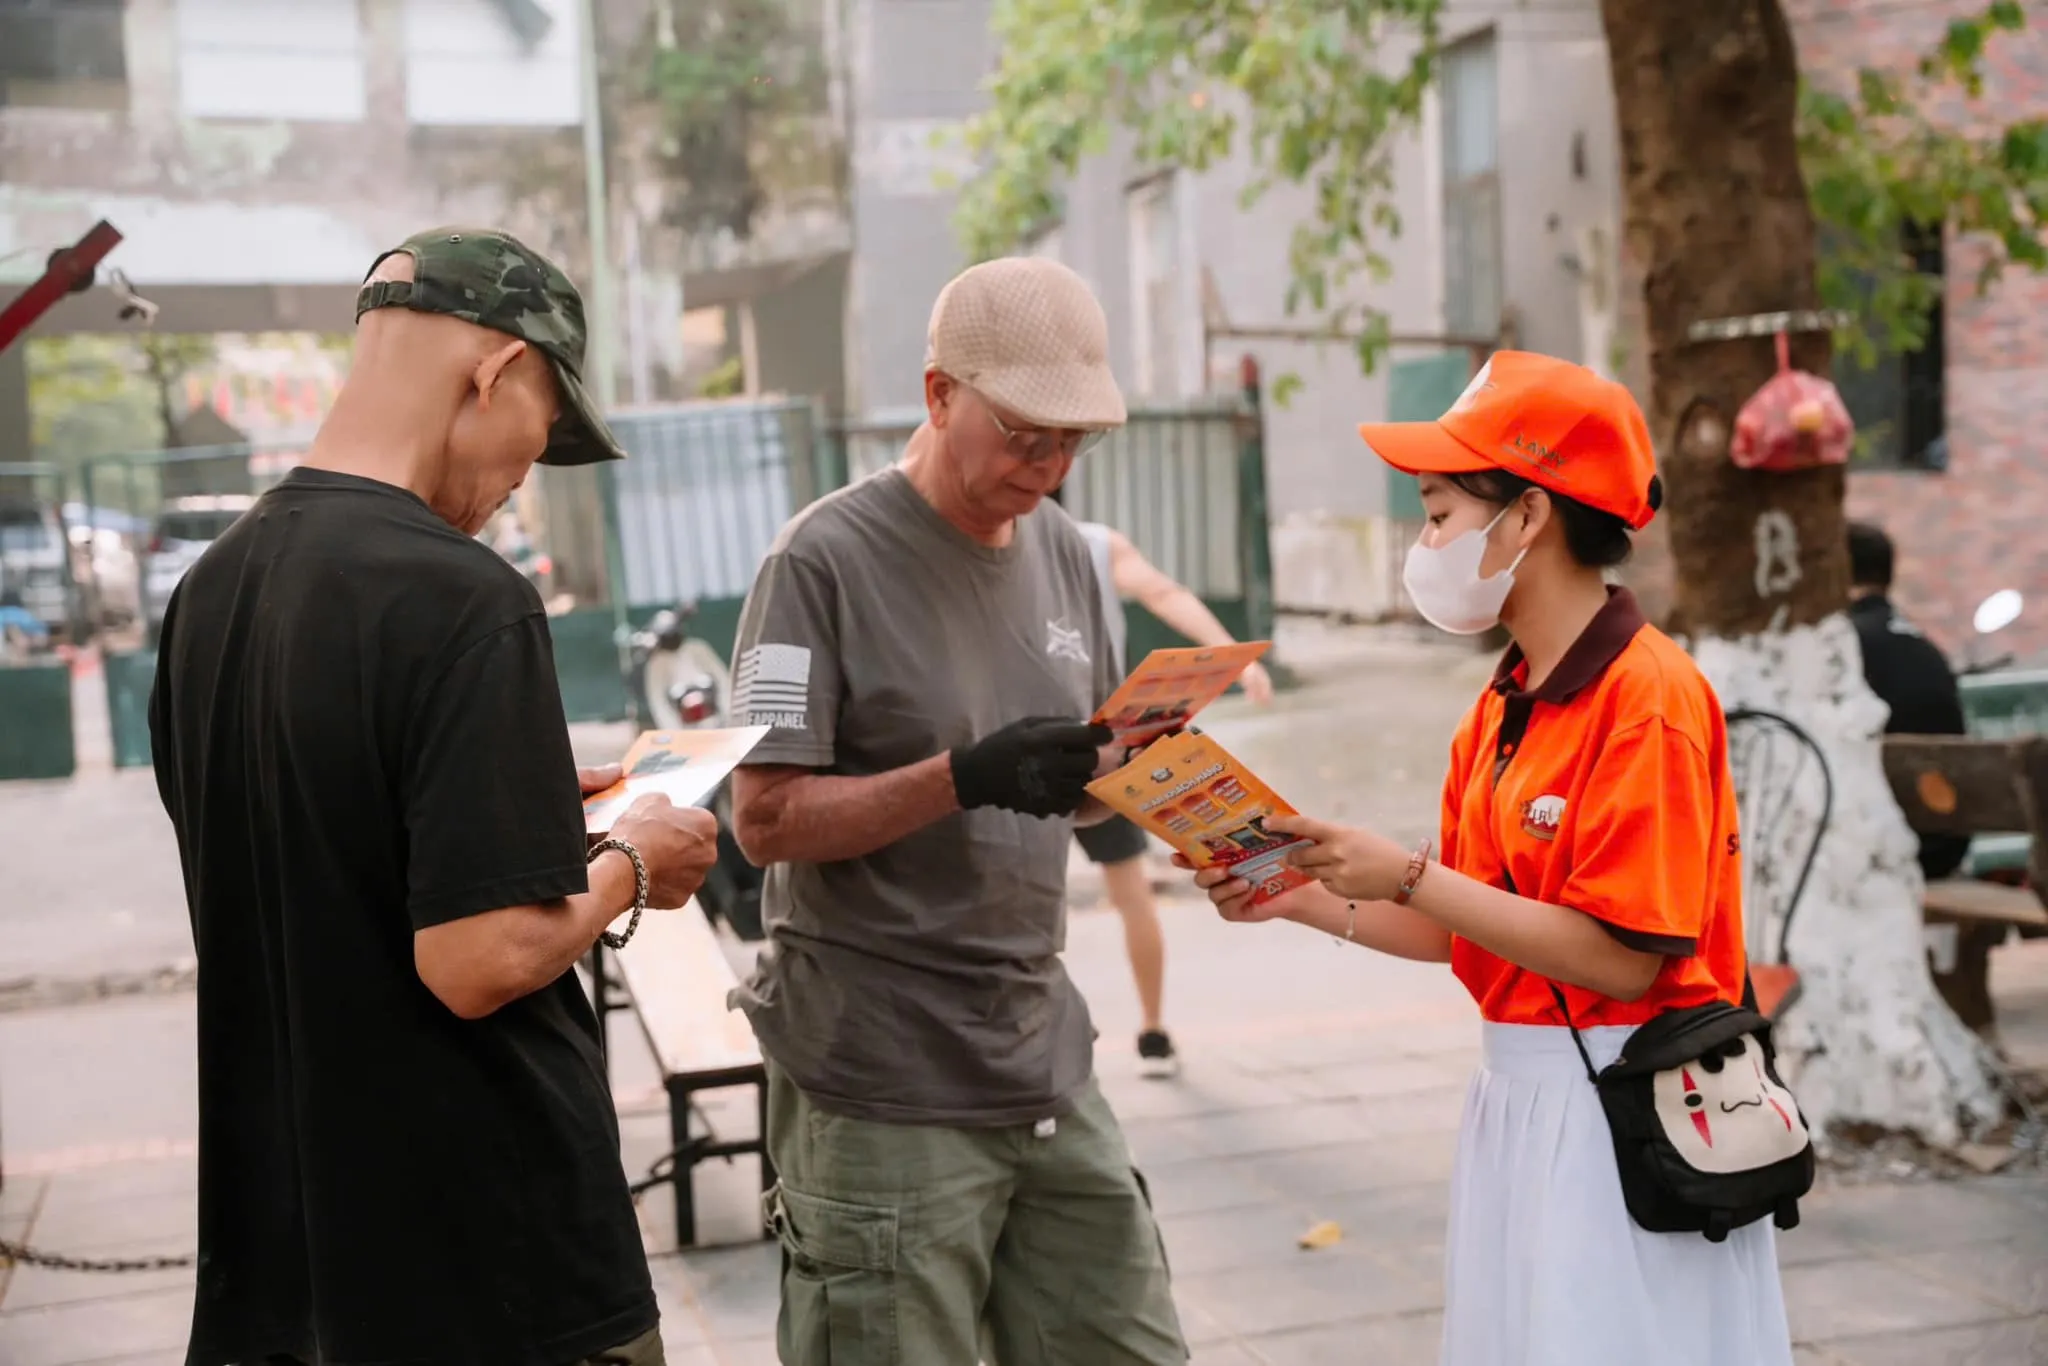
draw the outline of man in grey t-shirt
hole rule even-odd
[[[1159,1236],[1120,1130],[1092,1078],[1092,1022],[1063,965],[1066,849],[1074,825],[1104,816],[1083,785],[1112,762],[1106,729],[1085,722],[1117,682],[1114,652],[1085,542],[1048,495],[1099,433],[1124,422],[1125,406],[1107,364],[1104,314],[1078,275],[1051,261],[1011,257],[974,267],[946,286],[933,309],[926,373],[928,415],[898,465],[821,500],[788,524],[762,566],[739,625],[734,710],[740,722],[774,727],[734,779],[736,835],[751,859],[769,868],[764,904],[770,944],[755,975],[737,992],[771,1065],[767,1140],[780,1177],[768,1213],[785,1249],[778,1346],[786,1366],[856,1363],[967,1366],[988,1346],[1001,1366],[1164,1366],[1186,1360]]]

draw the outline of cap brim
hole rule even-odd
[[[1016,367],[986,373],[968,382],[986,399],[1022,422],[1036,427],[1075,430],[1098,430],[1123,426],[1128,415],[1124,398],[1108,366],[1082,362]]]
[[[1395,423],[1359,423],[1358,432],[1370,450],[1392,468],[1411,475],[1472,473],[1498,468],[1497,464],[1453,436],[1437,421]]]
[[[540,458],[541,463],[558,467],[578,466],[626,458],[626,453],[616,440],[579,378],[558,361],[550,357],[557,381],[562,407],[561,419],[555,425],[548,447]]]

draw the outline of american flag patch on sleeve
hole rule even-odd
[[[735,677],[733,710],[741,724],[770,726],[781,729],[807,729],[811,651],[808,647],[777,643],[762,643],[743,651]]]

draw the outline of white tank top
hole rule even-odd
[[[1124,657],[1126,646],[1126,619],[1123,605],[1115,589],[1111,561],[1110,529],[1106,525],[1092,522],[1076,522],[1077,527],[1087,542],[1096,575],[1098,589],[1115,654],[1116,671],[1120,676],[1124,671]]]

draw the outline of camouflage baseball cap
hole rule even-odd
[[[582,465],[626,456],[580,379],[587,337],[583,305],[578,289],[556,265],[507,234],[487,229],[444,227],[415,234],[371,263],[369,275],[389,256],[402,252],[413,258],[414,280],[367,282],[358,295],[356,317],[380,307],[399,307],[450,316],[523,340],[546,354],[555,372],[564,408],[540,461],[555,466]]]

